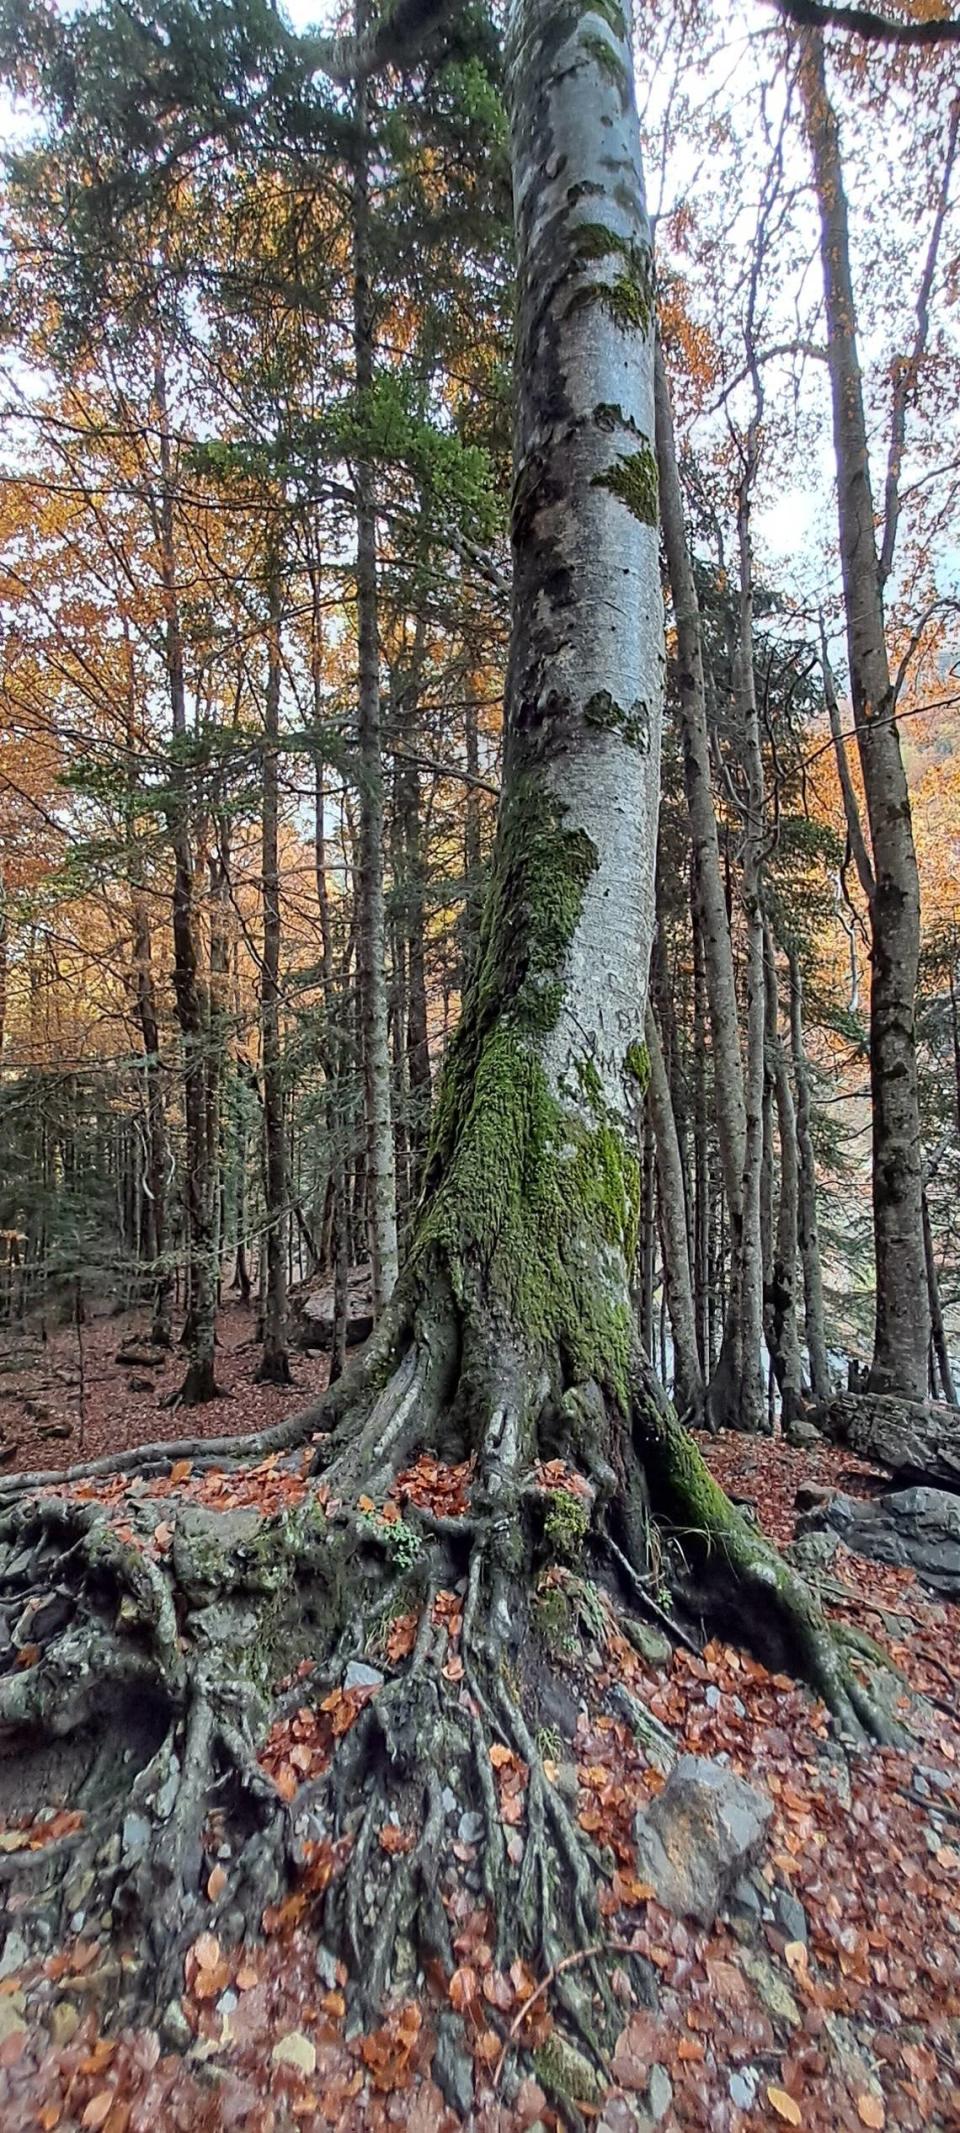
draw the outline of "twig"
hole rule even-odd
[[[572,1967],[605,1954],[625,1954],[636,1957],[639,1951],[629,1942],[605,1941],[569,1954],[553,1966],[532,1994],[517,2012],[506,2034],[493,2076],[493,2089],[495,2093],[499,2085],[508,2051],[531,2010],[560,1975]]]

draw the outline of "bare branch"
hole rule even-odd
[[[893,19],[868,8],[830,4],[828,0],[767,0],[767,4],[774,4],[782,16],[801,27],[821,30],[833,27],[871,41],[895,45],[924,46],[960,41],[960,19],[949,16],[913,20],[901,18]]]

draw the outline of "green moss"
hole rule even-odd
[[[618,4],[618,0],[588,0],[584,12],[598,16],[603,20],[618,38],[625,39],[627,34],[626,18],[623,8]]]
[[[630,1046],[627,1051],[626,1060],[627,1070],[639,1085],[640,1094],[645,1094],[650,1081],[650,1062],[649,1053],[646,1043],[641,1041]]]
[[[567,1593],[559,1586],[540,1584],[536,1590],[531,1601],[531,1617],[534,1630],[550,1654],[557,1658],[569,1658],[576,1649],[574,1630],[574,1613]]]
[[[629,74],[625,63],[619,52],[602,36],[585,33],[581,39],[581,48],[586,50],[599,66],[601,70],[622,92],[627,90],[629,79]]]
[[[658,523],[659,501],[658,477],[655,457],[649,445],[644,442],[636,452],[618,457],[613,467],[605,473],[593,477],[593,486],[606,488],[620,499],[639,522],[655,527]]]
[[[601,304],[624,330],[638,330],[646,334],[652,326],[655,303],[655,280],[651,248],[625,239],[605,224],[589,221],[576,224],[570,234],[574,266],[583,266],[616,257],[620,265],[612,282],[591,282],[574,289],[568,309],[572,311],[596,303]]]
[[[619,1124],[604,1111],[598,1076],[588,1120],[576,1104],[560,1104],[550,1087],[539,1052],[561,1012],[566,954],[597,859],[588,837],[565,827],[562,807],[521,779],[505,801],[482,930],[478,969],[456,1040],[449,1051],[438,1095],[427,1178],[428,1203],[417,1240],[417,1253],[439,1251],[459,1296],[471,1269],[483,1268],[491,1300],[527,1343],[558,1351],[575,1379],[592,1378],[624,1399],[632,1330],[620,1256],[632,1261],[639,1210],[639,1171]]]
[[[547,2094],[569,2104],[584,2103],[597,2106],[603,2094],[603,2085],[585,2057],[562,2038],[555,2029],[546,2041],[533,2052],[532,2059],[535,2072]]]
[[[557,1489],[549,1493],[547,1510],[544,1521],[544,1536],[553,1553],[566,1560],[574,1560],[579,1557],[589,1526],[589,1511],[584,1501],[567,1490]]]
[[[619,733],[627,745],[636,748],[639,753],[648,754],[650,747],[650,724],[648,707],[642,699],[636,699],[629,709],[618,704],[608,690],[593,693],[584,707],[584,716],[587,722],[604,730]]]
[[[362,1513],[363,1521],[382,1548],[394,1569],[401,1573],[409,1571],[421,1555],[422,1545],[419,1533],[402,1519],[387,1520],[378,1512]]]

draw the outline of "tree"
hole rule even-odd
[[[648,1509],[683,1532],[683,1550],[666,1558],[678,1592],[695,1569],[697,1606],[733,1613],[755,1644],[792,1660],[855,1735],[883,1724],[802,1584],[728,1503],[655,1386],[635,1342],[629,1288],[639,1198],[634,1132],[643,1079],[646,978],[652,928],[662,654],[653,422],[653,288],[626,20],[608,1],[559,22],[552,0],[514,0],[508,50],[518,254],[518,385],[513,533],[515,582],[503,794],[476,971],[438,1093],[422,1209],[401,1279],[368,1344],[321,1405],[255,1440],[206,1442],[204,1455],[241,1461],[321,1435],[322,1488],[245,1539],[222,1527],[213,1548],[188,1520],[162,1563],[110,1542],[99,1506],[63,1497],[38,1506],[25,1477],[2,1483],[4,1568],[56,1532],[79,1611],[76,1624],[0,1685],[0,1723],[65,1734],[109,1702],[123,1728],[131,1695],[157,1716],[135,1784],[106,1759],[102,1807],[124,1815],[134,1797],[150,1833],[123,1890],[125,1917],[150,1938],[150,1995],[167,2003],[198,1908],[196,1861],[213,1765],[222,1814],[238,1813],[245,1834],[227,1894],[233,1917],[255,1925],[287,1873],[300,1838],[253,1755],[268,1695],[304,1645],[319,1658],[319,1685],[335,1684],[376,1625],[409,1655],[338,1747],[334,1725],[322,1798],[350,1845],[323,1841],[310,1858],[329,1893],[328,1921],[362,2006],[375,2008],[390,1980],[399,1929],[450,1975],[454,1958],[436,1879],[442,1771],[453,1770],[486,1819],[484,1874],[506,1952],[522,1948],[551,1970],[564,1947],[582,1953],[595,1941],[594,1891],[581,1840],[535,1739],[537,1684],[582,1579],[605,1564],[627,1611],[648,1573]],[[418,1454],[459,1465],[469,1502],[444,1519],[397,1508],[391,1489]],[[515,1864],[493,1803],[490,1752],[528,1765],[528,1837]],[[420,1833],[409,1853],[376,1848],[375,1835],[398,1788],[420,1803]],[[458,1667],[446,1666],[432,1602],[464,1577]],[[192,1448],[150,1447],[122,1465],[149,1473]],[[104,1855],[102,1816],[77,1855],[95,1874]],[[583,2030],[582,2003],[559,1985],[567,2027]],[[177,1755],[176,1803],[165,1801]],[[404,1642],[411,1603],[420,1628]],[[598,1970],[600,2006],[614,2007]]]

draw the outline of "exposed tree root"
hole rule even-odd
[[[693,1556],[703,1603],[768,1656],[771,1643],[821,1694],[850,1740],[891,1738],[890,1720],[853,1671],[850,1642],[834,1636],[803,1584],[729,1504],[642,1368],[634,1369],[632,1436],[612,1399],[524,1363],[507,1340],[469,1340],[448,1296],[412,1318],[400,1310],[319,1407],[251,1440],[223,1440],[233,1460],[323,1435],[305,1501],[277,1517],[209,1511],[165,1496],[161,1508],[143,1487],[114,1504],[22,1491],[0,1514],[0,1620],[7,1628],[0,1674],[0,1807],[25,1810],[58,1788],[86,1819],[49,1850],[12,1855],[38,1897],[30,1912],[48,1941],[108,1913],[138,1957],[118,1988],[117,2021],[146,2004],[160,2017],[183,1989],[185,1958],[203,1928],[230,1944],[261,1931],[272,1906],[309,1904],[325,1947],[345,1963],[353,2014],[372,2022],[392,1990],[421,1994],[428,1978],[449,1980],[458,1964],[447,1826],[466,1812],[477,1822],[476,1874],[501,1968],[520,1956],[536,1977],[551,1976],[551,2005],[583,2059],[602,2079],[620,2021],[604,1960],[597,1857],[556,1780],[550,1698],[575,1609],[586,1609],[601,1640],[606,1622],[653,1611],[683,1643],[694,1641],[650,1590],[670,1581],[689,1605]],[[390,1495],[398,1478],[421,1452],[473,1462],[468,1508],[451,1516]],[[297,1714],[312,1745],[293,1790],[271,1776],[271,1728]],[[191,1451],[163,1445],[116,1466],[140,1474]],[[653,1996],[645,1963],[624,1959],[637,1996]],[[375,1660],[374,1678],[351,1687],[350,1662]],[[512,1818],[504,1820],[503,1771],[514,1785]],[[70,1473],[83,1477],[115,1470],[100,1460]]]

